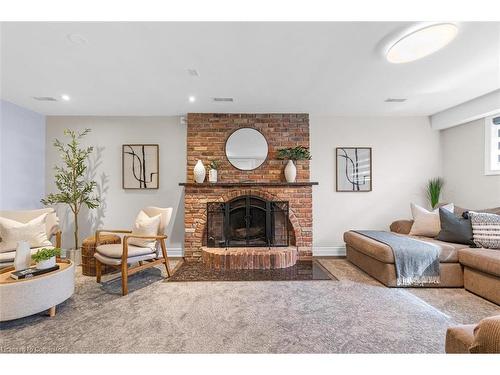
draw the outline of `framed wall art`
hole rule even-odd
[[[372,191],[372,148],[368,147],[338,147],[336,150],[336,192],[367,192]]]
[[[127,144],[122,146],[122,185],[123,189],[159,189],[159,144]]]

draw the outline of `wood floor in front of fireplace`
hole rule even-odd
[[[281,269],[253,270],[224,270],[218,271],[208,268],[201,262],[182,262],[174,271],[173,275],[166,282],[206,281],[295,281],[322,280],[339,281],[316,260],[311,261],[299,261],[293,266]]]

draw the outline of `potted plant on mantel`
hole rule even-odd
[[[277,158],[281,160],[288,160],[284,172],[286,180],[289,183],[295,182],[297,173],[296,167],[293,161],[306,160],[310,160],[311,156],[308,148],[301,146],[297,146],[295,147],[278,149],[277,154]]]
[[[209,182],[212,183],[216,183],[218,179],[218,169],[220,165],[220,161],[218,160],[214,160],[210,162],[209,167]]]
[[[55,166],[55,184],[59,192],[57,193],[50,193],[46,198],[41,200],[42,204],[47,205],[62,203],[67,204],[70,208],[73,214],[74,222],[74,248],[69,250],[66,256],[73,260],[78,264],[80,256],[78,229],[78,215],[83,205],[91,209],[97,208],[100,202],[98,197],[92,195],[97,183],[86,179],[87,161],[89,156],[93,151],[93,147],[81,148],[79,143],[82,138],[90,132],[90,129],[86,129],[82,132],[76,132],[69,129],[64,129],[64,135],[70,137],[70,142],[66,144],[56,139],[53,145],[59,152],[64,166]]]

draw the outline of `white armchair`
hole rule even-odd
[[[101,283],[101,266],[104,264],[121,269],[122,279],[122,295],[128,294],[128,276],[143,270],[163,263],[166,267],[167,277],[170,277],[170,272],[166,247],[165,242],[167,238],[165,231],[170,221],[173,209],[169,208],[148,207],[142,210],[149,217],[160,215],[160,224],[158,228],[158,233],[154,236],[149,236],[133,235],[131,230],[97,230],[95,235],[96,245],[96,251],[94,255],[96,259],[96,282]],[[114,233],[125,234],[121,244],[111,244],[99,245],[99,234],[104,233]],[[154,250],[150,247],[142,247],[130,244],[128,243],[131,238],[157,241]],[[134,263],[139,265],[131,267]]]
[[[0,217],[1,217],[16,221],[24,224],[46,213],[48,214],[45,221],[47,238],[53,242],[55,236],[55,247],[60,248],[61,246],[61,232],[59,226],[59,220],[54,209],[52,208],[42,208],[44,209],[24,210],[0,211]],[[10,250],[12,251],[0,252],[0,268],[3,268],[12,265],[14,261],[16,252],[15,250]],[[31,250],[33,254],[39,249],[37,248],[32,248]],[[50,247],[49,245],[44,247]]]

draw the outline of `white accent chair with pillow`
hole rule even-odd
[[[41,248],[55,248],[51,241],[55,236],[55,247],[61,248],[61,232],[59,226],[59,220],[53,208],[42,208],[44,209],[5,211],[0,211],[0,268],[4,268],[13,264],[15,258],[17,245],[17,241],[29,241],[32,254]]]
[[[128,295],[128,276],[148,268],[161,264],[165,264],[167,275],[170,278],[170,273],[166,247],[165,242],[167,238],[165,231],[170,221],[173,209],[169,208],[147,207],[142,210],[138,215],[134,224],[133,230],[97,230],[95,235],[96,245],[96,251],[94,255],[96,259],[96,282],[101,283],[101,266],[104,264],[121,269],[122,281],[122,295]],[[107,233],[116,233],[125,234],[121,244],[111,244],[99,245],[99,235],[104,232]]]

